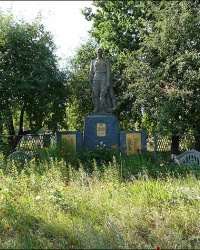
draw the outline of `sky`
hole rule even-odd
[[[93,24],[86,20],[84,16],[81,13],[81,9],[85,7],[92,7],[92,1],[0,1],[0,10],[6,11],[11,8],[13,13],[16,18],[22,17],[26,20],[31,22],[37,15],[40,10],[43,18],[42,22],[46,28],[54,37],[54,42],[58,48],[57,52],[56,54],[64,60],[64,59],[74,55],[76,53],[75,50],[78,46],[86,40],[88,36],[88,32]]]

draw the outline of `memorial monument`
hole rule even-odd
[[[111,78],[111,70],[110,63],[109,59],[103,57],[103,52],[102,48],[97,48],[96,53],[97,57],[91,61],[90,65],[89,78],[89,83],[91,87],[92,96],[92,100],[94,105],[94,110],[85,118],[84,123],[84,131],[76,131],[58,132],[58,140],[61,141],[65,139],[71,142],[76,151],[79,152],[86,148],[91,149],[104,145],[108,148],[112,148],[113,146],[117,146],[121,148],[121,152],[128,155],[131,154],[135,154],[143,152],[146,152],[146,131],[143,130],[139,131],[119,131],[119,127],[118,118],[113,115],[117,102],[112,83]]]
[[[109,59],[102,57],[103,51],[100,47],[96,50],[97,58],[91,61],[90,68],[89,77],[89,81],[92,91],[92,99],[95,109],[94,108],[94,113],[95,115],[100,114],[112,113],[116,105],[116,99],[111,80],[111,72],[110,63]]]
[[[110,63],[109,59],[103,57],[103,51],[101,47],[96,50],[97,58],[91,61],[89,75],[89,83],[91,87],[92,93],[92,99],[94,106],[94,111],[90,115],[85,118],[84,131],[84,143],[85,147],[89,148],[93,148],[103,142],[106,146],[110,147],[115,145],[119,147],[119,130],[118,121],[117,117],[112,115],[112,111],[113,112],[117,103],[111,80],[111,70]]]

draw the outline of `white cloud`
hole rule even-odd
[[[82,40],[87,38],[88,32],[91,27],[91,22],[88,22],[81,13],[81,8],[88,7],[92,7],[92,1],[0,1],[0,9],[5,10],[12,7],[12,11],[15,17],[18,18],[22,17],[27,20],[33,20],[37,15],[40,10],[43,17],[43,23],[47,30],[48,30],[53,34],[55,43],[58,48],[57,55],[63,57],[67,57],[73,55],[75,49],[82,41]]]

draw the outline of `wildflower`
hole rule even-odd
[[[140,248],[143,248],[145,244],[143,243],[145,242],[142,242],[139,244]]]
[[[160,167],[163,167],[165,165],[162,163],[161,162]]]
[[[40,200],[41,198],[39,195],[35,197],[35,200]]]

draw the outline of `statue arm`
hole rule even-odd
[[[107,85],[106,83],[107,87],[110,87],[110,85],[111,71],[110,62],[107,58],[106,62],[107,60],[106,64],[107,78]]]
[[[92,84],[94,73],[93,61],[91,61],[89,75],[89,81],[91,87],[92,85]]]

